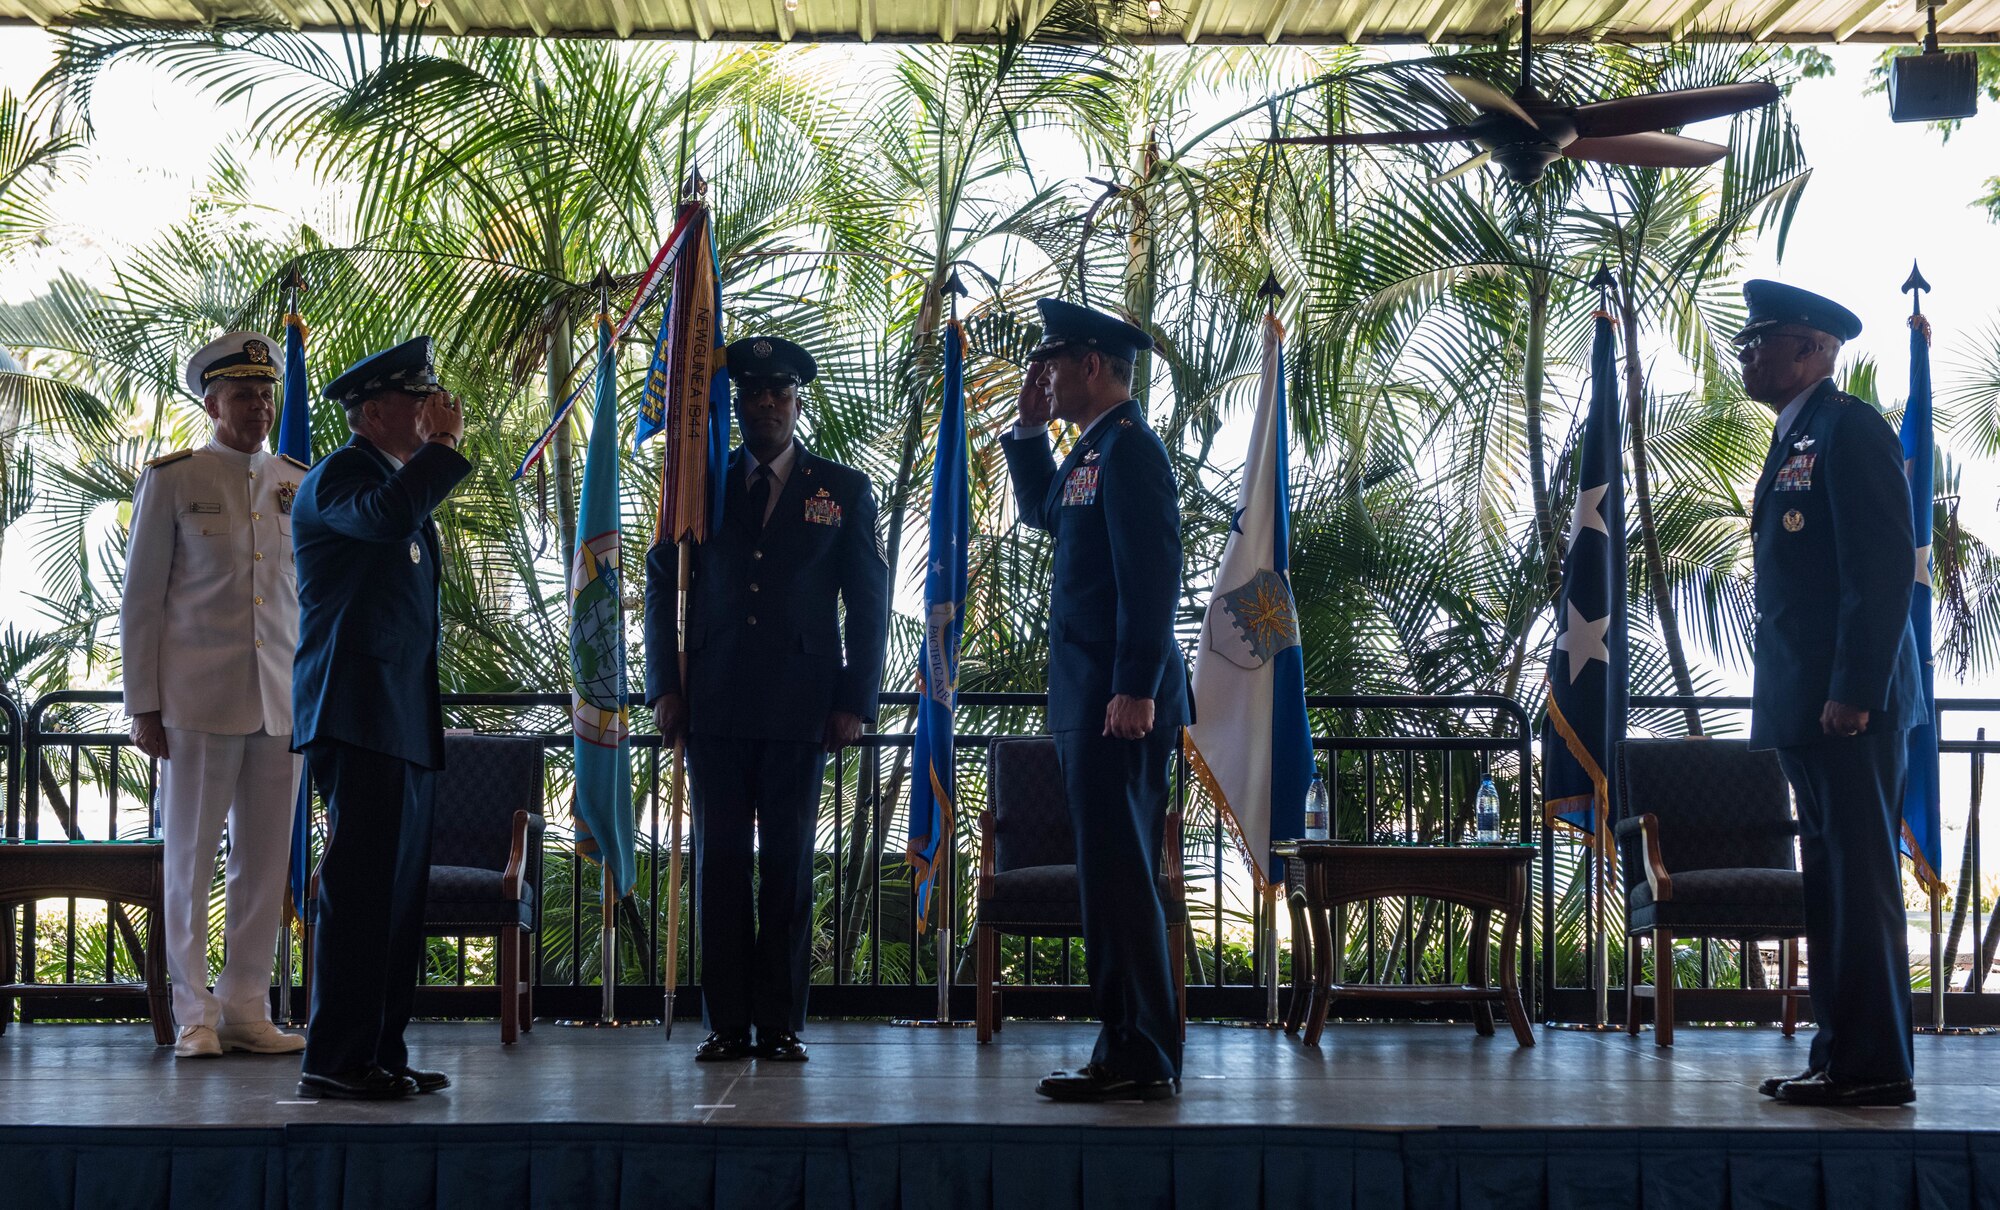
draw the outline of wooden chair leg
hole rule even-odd
[[[1674,997],[1676,983],[1671,930],[1657,927],[1654,931],[1654,962],[1655,968],[1654,989],[1656,1046],[1667,1047],[1672,1046],[1675,1008]]]
[[[1626,1000],[1625,1023],[1628,1035],[1635,1037],[1640,1033],[1639,992],[1641,972],[1642,940],[1641,935],[1628,933],[1626,943]]]
[[[517,1041],[519,1032],[519,1008],[518,989],[520,978],[518,948],[511,934],[516,930],[504,929],[496,936],[496,947],[498,951],[498,988],[500,1003],[500,1028],[502,1045],[511,1045]]]
[[[997,975],[997,931],[990,927],[978,924],[975,928],[976,985],[975,1000],[976,1038],[979,1043],[990,1043],[994,1032],[994,985]]]
[[[1795,1035],[1798,1015],[1798,966],[1796,937],[1782,940],[1780,949],[1781,965],[1780,976],[1783,994],[1781,1023],[1783,1036],[1788,1038]]]

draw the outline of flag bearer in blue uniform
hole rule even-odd
[[[1021,390],[1017,426],[1003,441],[1022,522],[1054,535],[1047,723],[1054,736],[1075,833],[1088,973],[1101,1030],[1089,1064],[1042,1079],[1037,1091],[1059,1101],[1167,1100],[1177,1093],[1182,1062],[1178,1010],[1159,885],[1171,755],[1189,715],[1185,665],[1173,634],[1173,616],[1180,598],[1182,561],[1176,486],[1166,452],[1131,393],[1135,360],[1153,344],[1143,331],[1110,315],[1055,299],[1042,299],[1043,341],[1032,350]],[[1052,417],[1078,426],[1081,436],[1058,467],[1045,428]]]
[[[300,615],[294,674],[294,749],[303,752],[328,812],[328,840],[319,870],[311,1013],[299,1093],[312,1098],[383,1099],[439,1090],[450,1083],[445,1074],[411,1068],[404,1037],[423,963],[422,911],[427,890],[434,777],[444,758],[438,670],[440,539],[432,514],[472,467],[457,450],[464,424],[459,402],[436,382],[429,337],[420,337],[360,361],[325,387],[325,397],[343,406],[353,437],[305,475],[292,510]]]
[[[1811,998],[1817,1027],[1806,1073],[1764,1081],[1760,1090],[1788,1104],[1896,1106],[1913,1100],[1909,969],[1897,843],[1906,772],[1905,732],[1921,712],[1918,653],[1907,618],[1913,582],[1914,531],[1898,436],[1874,408],[1836,388],[1831,379],[1840,344],[1860,334],[1860,321],[1844,307],[1815,294],[1776,282],[1752,280],[1744,286],[1749,322],[1735,337],[1747,394],[1777,413],[1774,438],[1754,494],[1752,528],[1758,616],[1751,743],[1775,750],[1795,796],[1800,824]]]
[[[826,755],[854,743],[875,715],[885,657],[890,578],[877,530],[877,503],[865,473],[815,455],[796,439],[800,389],[816,377],[816,362],[804,348],[776,337],[746,337],[727,346],[727,359],[744,443],[729,458],[722,523],[695,550],[686,620],[687,677],[683,684],[676,650],[676,547],[658,542],[647,557],[647,697],[662,737],[670,743],[685,730],[693,801],[696,891],[706,1038],[696,1049],[697,1062],[744,1059],[802,1063],[809,1055],[798,1035],[805,1022],[812,928],[814,842]]]

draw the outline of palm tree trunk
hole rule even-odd
[[[1529,322],[1524,351],[1524,409],[1531,478],[1531,491],[1538,546],[1543,555],[1544,575],[1550,600],[1559,591],[1561,558],[1551,507],[1545,443],[1543,390],[1546,367],[1545,345],[1549,300],[1549,284],[1546,276],[1537,275],[1529,283]],[[1532,615],[1524,621],[1524,626],[1532,624]]]
[[[1633,472],[1633,489],[1639,515],[1640,532],[1649,590],[1661,629],[1677,694],[1687,698],[1693,695],[1691,676],[1664,568],[1652,504],[1649,461],[1646,445],[1646,419],[1643,370],[1638,357],[1638,322],[1635,309],[1629,303],[1620,307],[1625,349],[1625,393]],[[1683,713],[1687,734],[1696,736],[1704,734],[1698,711],[1690,708]],[[1629,279],[1621,285],[1620,294],[1628,301],[1631,296]]]

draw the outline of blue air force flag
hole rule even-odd
[[[1601,311],[1596,316],[1592,361],[1592,390],[1579,453],[1579,492],[1569,531],[1560,592],[1555,606],[1557,631],[1547,670],[1548,708],[1541,739],[1545,808],[1548,816],[1596,836],[1607,835],[1614,817],[1608,773],[1624,732],[1627,692],[1622,436],[1612,319]]]
[[[1303,834],[1305,798],[1315,770],[1305,700],[1301,636],[1289,578],[1288,426],[1281,325],[1274,315],[1264,318],[1262,378],[1235,514],[1204,621],[1192,678],[1197,723],[1186,730],[1183,747],[1189,763],[1243,852],[1260,890],[1282,875],[1270,851],[1273,842]]]
[[[924,626],[918,666],[918,712],[914,742],[916,774],[913,780],[907,852],[918,884],[918,926],[924,929],[929,901],[940,865],[939,855],[950,846],[954,825],[954,710],[968,573],[969,503],[968,456],[963,393],[963,334],[956,320],[946,327],[943,393],[936,439],[930,524],[930,546],[925,578]]]
[[[609,875],[611,899],[621,899],[633,890],[636,879],[635,832],[631,793],[626,666],[621,606],[624,590],[615,353],[609,315],[600,315],[595,403],[580,496],[576,546],[570,573],[572,614],[570,639],[575,770],[574,812],[579,853],[603,864]]]
[[[1943,888],[1937,872],[1942,864],[1939,770],[1939,736],[1936,724],[1932,622],[1933,589],[1932,580],[1934,472],[1934,430],[1929,353],[1929,325],[1920,314],[1911,316],[1909,393],[1899,431],[1909,484],[1915,533],[1914,586],[1910,606],[1910,621],[1921,657],[1922,709],[1920,719],[1907,732],[1908,777],[1902,809],[1901,848],[1910,857],[1917,879],[1929,890]]]

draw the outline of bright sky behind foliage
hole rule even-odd
[[[1774,232],[1765,234],[1746,274],[1778,277],[1832,295],[1862,315],[1867,330],[1850,350],[1875,359],[1886,398],[1899,401],[1906,372],[1905,297],[1896,291],[1914,257],[1937,289],[1927,308],[1938,330],[1936,377],[1941,398],[1952,390],[1954,366],[1969,359],[1972,343],[2000,323],[2000,230],[1969,204],[2000,166],[2000,114],[1981,114],[1946,142],[1922,126],[1899,126],[1888,121],[1886,97],[1864,93],[1877,46],[1832,47],[1833,77],[1799,82],[1790,100],[1814,171],[1780,265]],[[186,215],[225,149],[235,149],[246,116],[240,107],[225,111],[151,70],[126,65],[113,71],[97,90],[96,137],[84,171],[58,190],[54,209],[65,220],[56,241],[0,270],[0,301],[29,297],[60,267],[99,283],[110,278],[119,257]],[[284,159],[258,155],[244,164],[254,198],[269,200],[274,228],[283,229],[319,208],[310,175]],[[49,65],[51,40],[37,29],[0,29],[0,86],[24,94]],[[1963,519],[1975,533],[2000,542],[2000,467],[1974,462],[1965,473]],[[0,565],[0,617],[33,624],[31,542],[8,541]],[[1094,169],[1080,159],[1036,164],[1041,179],[1080,178]],[[1725,683],[1746,688],[1747,673],[1724,670]],[[896,53],[884,47],[843,50],[858,56]],[[1036,139],[1035,154],[1054,141]]]

